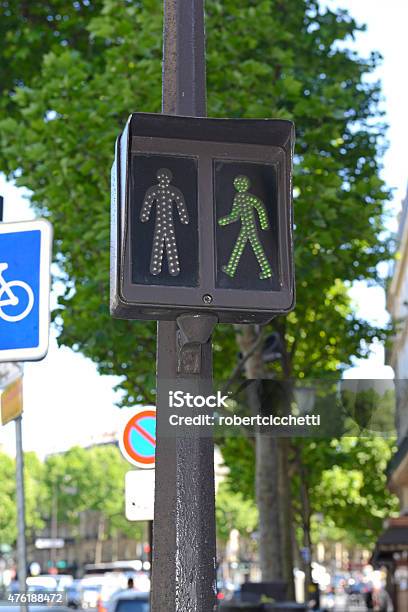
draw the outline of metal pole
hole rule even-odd
[[[24,483],[24,465],[22,441],[22,416],[20,415],[15,420],[16,461],[16,491],[17,513],[17,565],[19,581],[19,588],[21,592],[26,592],[27,564],[26,539],[25,526],[25,506]],[[4,198],[0,195],[0,222],[3,222],[4,204]],[[21,602],[20,607],[20,612],[28,612],[27,604]]]
[[[214,462],[214,445],[211,437],[201,437],[198,427],[188,438],[168,437],[169,390],[188,388],[189,392],[204,394],[210,392],[212,376],[212,357],[211,334],[217,319],[207,315],[180,316],[177,322],[158,322],[157,334],[157,430],[152,594],[152,612],[212,612],[216,607],[216,580]],[[163,113],[193,116],[206,116],[205,40],[204,19],[204,0],[164,0],[163,99]]]
[[[205,43],[204,0],[164,0],[163,78],[162,113],[167,114],[173,114],[189,116],[206,116],[206,68]]]
[[[17,540],[17,562],[19,582],[19,588],[21,592],[26,592],[27,564],[26,540],[25,533],[25,507],[24,484],[24,465],[22,441],[22,417],[20,416],[15,419],[16,445],[16,487],[17,509],[17,525],[18,529]],[[20,612],[27,612],[27,605],[22,603],[20,607]]]
[[[150,577],[152,574],[152,568],[153,548],[153,521],[151,520],[149,521],[148,522],[148,543],[149,547],[148,560],[150,564]]]

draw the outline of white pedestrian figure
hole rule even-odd
[[[156,203],[156,216],[150,267],[150,271],[152,275],[157,275],[161,273],[162,267],[163,254],[165,249],[167,254],[168,266],[170,275],[177,276],[180,272],[180,266],[174,227],[173,208],[174,203],[176,204],[181,223],[185,225],[189,224],[189,217],[184,197],[181,191],[175,187],[171,185],[172,175],[170,170],[163,168],[157,171],[156,175],[159,183],[150,187],[146,192],[140,215],[140,220],[144,223],[149,220],[152,207]]]

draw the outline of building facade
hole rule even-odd
[[[389,467],[389,482],[391,490],[397,494],[400,500],[402,516],[408,516],[408,193],[402,203],[402,208],[399,219],[399,228],[397,237],[398,249],[393,273],[387,295],[387,306],[395,326],[396,331],[388,350],[388,361],[395,373],[396,404],[396,421],[398,440],[398,450]]]
[[[388,566],[389,588],[392,594],[397,612],[404,612],[408,610],[408,193],[402,203],[402,208],[399,218],[399,227],[397,236],[398,250],[387,294],[387,307],[395,326],[395,334],[387,351],[387,362],[393,368],[395,375],[397,441],[398,448],[388,467],[388,485],[391,491],[398,496],[400,503],[400,517],[388,519],[385,525],[385,529],[378,541],[373,559],[376,564]]]

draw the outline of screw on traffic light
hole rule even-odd
[[[112,174],[112,236],[111,311],[114,316],[121,318],[175,320],[181,313],[212,313],[222,322],[267,322],[275,315],[290,311],[294,305],[294,287],[292,221],[292,160],[294,140],[294,126],[290,121],[209,119],[136,113],[131,116],[123,133],[118,140]]]

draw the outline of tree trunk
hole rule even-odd
[[[259,546],[260,564],[262,575],[262,580],[267,582],[284,579],[282,553],[280,514],[280,500],[278,490],[278,464],[279,458],[277,438],[257,433],[256,440],[256,497],[259,514]]]
[[[118,561],[119,557],[119,551],[118,553],[119,547],[119,533],[118,529],[115,529],[112,536],[112,561]]]
[[[260,566],[263,581],[271,581],[284,579],[283,571],[281,538],[279,514],[278,469],[278,439],[267,435],[261,435],[260,431],[256,431],[256,497],[259,514],[259,544]],[[260,410],[259,386],[256,381],[260,381],[264,378],[264,367],[262,357],[262,347],[260,346],[245,363],[245,371],[247,379],[255,381],[249,388],[248,393],[250,407],[253,414],[258,414]],[[254,325],[245,325],[238,328],[237,342],[243,355],[247,354],[253,347],[259,337],[259,333]]]
[[[288,596],[289,600],[295,600],[295,591],[293,570],[294,566],[294,540],[293,515],[291,493],[291,487],[289,471],[289,462],[288,458],[289,452],[289,438],[280,438],[278,441],[279,471],[278,475],[279,491],[279,498],[281,507],[280,518],[280,522],[282,546],[282,561],[284,578],[288,585]]]
[[[95,564],[102,562],[102,549],[105,532],[105,516],[101,513],[99,517],[98,525],[97,540],[95,548]]]
[[[303,539],[303,547],[309,551],[310,557],[308,560],[303,557],[303,569],[305,573],[305,591],[306,601],[308,600],[310,593],[310,587],[312,584],[312,577],[311,556],[312,552],[311,529],[311,510],[307,478],[307,475],[302,462],[301,451],[298,446],[296,449],[296,460],[297,468],[300,479],[300,494],[301,510]]]

